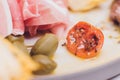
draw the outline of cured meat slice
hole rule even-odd
[[[0,11],[1,9],[0,16],[0,35],[4,36],[4,37],[12,33],[12,20],[9,8],[7,1],[8,0],[0,0]]]
[[[116,24],[120,25],[120,0],[114,0],[111,7],[110,16],[111,20]]]
[[[19,3],[18,5],[19,0],[18,1],[16,0],[7,0],[8,2],[8,3],[10,10],[12,18],[13,28],[13,32],[11,32],[15,35],[22,35],[24,32],[24,23],[22,14],[20,8]]]
[[[0,28],[1,28],[0,34],[4,36],[8,35],[12,33],[15,35],[20,35],[24,34],[25,30],[27,33],[28,31],[30,35],[33,36],[37,34],[37,31],[46,30],[48,30],[57,35],[58,35],[59,38],[60,36],[64,31],[67,27],[68,23],[68,12],[66,6],[67,6],[66,3],[67,0],[4,0],[6,1],[2,0],[0,2],[0,8],[2,12],[1,11],[0,18],[0,22],[3,24],[0,24]]]
[[[43,30],[48,30],[48,29],[52,31],[54,33],[58,32],[57,33],[57,34],[59,33],[60,35],[59,30],[60,29],[64,31],[65,30],[68,23],[67,24],[68,20],[68,14],[65,3],[63,2],[66,0],[33,0],[35,1],[31,0],[20,0],[22,1],[17,0],[19,1],[20,8],[21,7],[24,20],[26,28],[26,31],[30,31],[28,32],[32,35],[34,35],[38,32],[36,31]],[[52,27],[53,28],[55,29],[53,31]],[[58,28],[55,28],[53,27],[57,27]],[[58,25],[55,24],[60,24]],[[60,26],[63,25],[62,27]],[[62,28],[64,29],[61,29]]]

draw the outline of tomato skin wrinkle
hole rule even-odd
[[[86,22],[79,22],[71,28],[68,33],[66,39],[67,41],[66,46],[69,51],[75,55],[80,57],[81,58],[87,59],[90,58],[96,57],[100,51],[103,45],[104,41],[104,36],[102,32],[98,29],[92,25]]]

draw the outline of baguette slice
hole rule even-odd
[[[36,70],[38,68],[38,64],[34,62],[30,56],[24,53],[15,47],[8,41],[0,37],[0,52],[1,50],[0,57],[0,65],[1,63],[0,70],[0,80],[29,80],[32,76],[32,71]]]
[[[97,6],[102,2],[106,0],[68,0],[68,5],[71,10],[76,11],[86,11],[91,9]]]

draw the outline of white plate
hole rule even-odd
[[[105,39],[103,47],[101,52],[99,56],[96,58],[88,60],[83,60],[73,55],[67,51],[65,47],[61,46],[64,42],[65,41],[65,37],[63,37],[63,38],[60,42],[58,49],[55,54],[54,59],[57,63],[58,66],[57,67],[53,74],[41,76],[37,76],[36,75],[35,80],[101,80],[109,78],[119,73],[120,71],[120,51],[120,43],[118,43],[120,40],[120,33],[118,27],[117,27],[109,21],[109,15],[110,5],[112,0],[107,0],[104,4],[100,6],[100,7],[88,12],[80,13],[72,13],[71,11],[71,19],[73,23],[72,25],[78,22],[79,21],[85,21],[90,23],[96,26],[101,29],[102,27],[102,31],[105,37]]]

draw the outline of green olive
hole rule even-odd
[[[26,46],[24,45],[25,44],[18,41],[13,42],[12,44],[25,53],[28,53],[29,55],[29,53]]]
[[[30,54],[33,55],[40,54],[45,55],[50,57],[51,55],[52,57],[55,52],[58,46],[58,41],[57,37],[53,34],[49,34],[51,33],[47,34],[49,33],[45,34],[42,38],[38,39],[38,40],[32,48]]]
[[[32,56],[33,59],[34,60],[40,64],[39,69],[38,70],[33,72],[34,74],[39,75],[48,74],[54,71],[57,65],[53,60],[48,57],[44,55],[36,55]]]
[[[12,42],[18,41],[24,43],[24,36],[22,35],[15,35],[17,36],[10,34],[12,35],[9,35],[5,38],[7,39],[11,42],[14,43]]]

